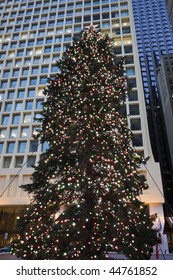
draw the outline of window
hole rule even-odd
[[[46,84],[47,82],[47,77],[41,77],[40,80],[40,84]]]
[[[3,168],[9,168],[10,166],[12,157],[5,157],[4,160]]]
[[[39,68],[37,67],[33,67],[32,70],[32,74],[38,74]]]
[[[7,81],[2,81],[1,86],[2,89],[6,89],[7,87]]]
[[[10,112],[12,108],[12,103],[6,103],[5,107],[5,111],[8,112]]]
[[[34,46],[34,40],[30,40],[28,43],[28,46]]]
[[[0,143],[0,155],[2,153],[3,147],[3,143]]]
[[[25,41],[21,41],[19,44],[19,47],[25,47],[26,42]]]
[[[39,64],[40,62],[40,57],[35,57],[34,60],[34,64]]]
[[[21,168],[23,164],[24,157],[18,156],[17,155],[15,162],[15,168]]]
[[[58,67],[56,65],[52,65],[51,70],[51,72],[58,72]]]
[[[11,70],[4,70],[3,77],[5,78],[9,77],[10,71]]]
[[[42,146],[42,151],[44,152],[49,149],[49,145],[48,142],[44,142]]]
[[[15,114],[13,115],[12,124],[19,124],[20,120],[20,114]]]
[[[36,109],[43,109],[43,100],[38,100],[36,103]]]
[[[25,87],[27,82],[27,79],[21,79],[20,82],[20,86]]]
[[[13,153],[14,151],[15,142],[11,142],[7,143],[7,151],[5,152],[9,153]]]
[[[29,68],[24,68],[22,72],[22,76],[27,76],[29,72]]]
[[[36,85],[37,81],[37,78],[30,78],[30,85]]]
[[[140,119],[131,119],[130,121],[131,125],[131,129],[134,130],[141,130],[141,124]]]
[[[33,101],[26,101],[25,110],[32,110],[33,106]]]
[[[21,136],[22,138],[26,138],[29,137],[29,127],[23,127],[21,130]]]
[[[40,122],[41,120],[42,115],[39,113],[35,113],[34,118],[34,122]]]
[[[50,53],[51,51],[51,46],[47,46],[47,48],[46,46],[44,52],[46,53]]]
[[[30,144],[29,152],[37,152],[38,148],[38,141],[31,141]]]
[[[36,161],[36,157],[34,156],[28,156],[27,167],[34,167]]]
[[[142,135],[140,134],[134,134],[133,137],[132,142],[134,147],[135,146],[143,146],[143,144]]]
[[[54,52],[60,52],[61,50],[61,46],[54,46]]]
[[[41,73],[47,73],[48,71],[48,66],[42,66]]]
[[[20,98],[23,98],[24,96],[25,91],[23,90],[19,90],[18,92],[18,96],[16,97]]]
[[[11,128],[9,137],[12,138],[16,138],[17,137],[17,133],[18,129],[16,128]]]
[[[35,95],[35,90],[34,89],[30,89],[29,88],[27,97],[34,97]]]
[[[2,125],[7,125],[9,120],[9,115],[6,115],[2,117]]]
[[[7,129],[0,129],[0,139],[4,139],[6,137]]]
[[[27,142],[25,141],[21,142],[19,142],[18,148],[18,152],[21,153],[25,153],[26,149],[26,146]]]
[[[139,115],[139,105],[129,105],[130,115]]]
[[[12,91],[9,91],[8,94],[8,99],[13,99],[14,97],[14,93],[16,92]]]
[[[135,69],[133,68],[126,68],[126,72],[127,76],[131,76],[135,75]]]
[[[18,57],[23,56],[24,52],[23,50],[19,50],[17,53],[17,55]]]
[[[43,43],[43,39],[37,39],[37,45],[42,45]]]
[[[17,80],[11,80],[10,87],[16,87],[17,83]]]
[[[46,40],[46,44],[48,44],[52,43],[53,39],[52,41],[52,38],[47,38]]]
[[[26,113],[28,114],[24,114],[24,117],[23,122],[26,123],[31,123],[32,121],[32,117],[31,113]]]
[[[14,77],[18,77],[19,73],[19,69],[15,69],[14,71],[13,69],[13,75]]]
[[[15,110],[18,111],[22,110],[22,108],[23,102],[16,102]]]

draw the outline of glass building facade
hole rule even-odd
[[[150,157],[146,167],[141,165],[141,170],[146,176],[149,188],[141,197],[149,207],[150,213],[157,213],[163,226],[164,220],[163,206],[164,200],[159,162],[155,162],[152,152],[149,135],[145,102],[139,58],[136,37],[132,5],[132,1],[128,0],[57,0],[29,0],[6,0],[0,2],[0,12],[1,16],[0,27],[0,105],[1,109],[0,124],[0,210],[4,221],[4,213],[8,207],[12,213],[18,213],[14,209],[30,203],[30,197],[19,188],[20,185],[29,183],[33,169],[33,165],[37,164],[42,152],[46,150],[47,144],[42,145],[34,139],[34,135],[38,133],[41,124],[39,120],[42,109],[42,103],[46,98],[43,93],[48,77],[53,78],[58,70],[56,64],[63,52],[71,43],[73,36],[92,23],[105,34],[107,33],[113,38],[114,52],[119,57],[126,56],[126,72],[128,79],[128,84],[131,89],[125,103],[125,108],[129,126],[133,132],[133,145],[138,153],[145,157]],[[164,252],[168,252],[167,238],[162,229],[163,241],[162,248]],[[4,226],[0,230],[0,242],[3,243],[6,230]],[[11,241],[10,234],[7,241]]]
[[[160,162],[164,190],[164,194],[166,199],[165,208],[165,215],[170,215],[173,210],[173,168],[170,156],[172,147],[169,144],[165,127],[164,115],[161,101],[164,94],[163,90],[159,90],[158,79],[158,71],[162,56],[173,54],[173,31],[169,16],[168,9],[171,6],[169,2],[173,1],[157,0],[132,0],[133,11],[138,48],[142,77],[147,113],[151,143],[155,160]],[[169,71],[171,71],[170,67]]]

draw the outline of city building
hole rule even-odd
[[[128,79],[128,85],[131,89],[126,100],[126,110],[129,126],[132,130],[134,135],[133,142],[136,152],[149,159],[141,168],[141,172],[146,175],[149,189],[145,191],[141,198],[149,207],[149,212],[158,214],[157,226],[162,236],[162,243],[159,250],[168,254],[168,246],[167,237],[163,232],[165,222],[163,208],[164,198],[160,168],[160,164],[155,159],[153,155],[150,140],[147,119],[145,94],[141,72],[141,56],[138,50],[136,36],[138,37],[139,31],[135,32],[134,18],[135,14],[135,8],[130,0],[61,0],[29,0],[6,0],[0,2],[1,21],[0,26],[0,65],[1,69],[0,78],[0,104],[1,108],[0,125],[0,239],[0,245],[10,242],[15,234],[15,223],[19,208],[23,207],[30,202],[30,198],[19,186],[30,182],[33,170],[32,166],[38,162],[41,154],[46,148],[46,143],[42,146],[33,136],[38,133],[40,125],[39,119],[42,108],[42,103],[45,99],[43,92],[46,85],[47,77],[53,78],[57,71],[56,61],[61,57],[62,53],[71,42],[73,36],[92,23],[97,26],[103,33],[107,33],[113,38],[115,54],[120,57],[126,56],[126,72]]]
[[[139,56],[141,68],[142,77],[147,114],[151,144],[154,157],[154,159],[160,163],[162,178],[165,200],[164,209],[165,217],[173,216],[173,171],[170,154],[171,154],[168,137],[165,125],[164,115],[162,105],[162,101],[164,94],[159,86],[157,75],[162,56],[173,54],[173,38],[172,27],[170,21],[166,4],[173,1],[157,0],[132,0],[133,11]],[[167,227],[167,223],[164,230],[171,233],[172,227]]]
[[[165,1],[167,5],[169,15],[171,22],[172,27],[173,25],[173,4],[172,0],[165,0]]]

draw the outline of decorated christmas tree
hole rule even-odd
[[[145,178],[140,172],[140,165],[142,160],[136,153],[132,146],[132,134],[127,125],[127,120],[122,109],[127,92],[126,80],[124,69],[124,60],[118,61],[113,52],[113,43],[109,36],[101,33],[91,24],[81,35],[74,39],[72,45],[66,50],[58,64],[59,71],[54,79],[48,79],[48,84],[45,90],[47,96],[42,115],[42,129],[39,137],[41,142],[49,142],[49,147],[46,152],[42,154],[41,158],[32,175],[32,183],[21,187],[27,192],[32,194],[33,200],[21,214],[17,226],[19,234],[13,245],[14,252],[23,259],[106,259],[109,251],[120,252],[130,259],[148,259],[152,251],[152,247],[156,242],[156,232],[153,228],[153,218],[148,215],[147,208],[140,199],[143,190],[148,188]]]

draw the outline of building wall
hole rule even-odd
[[[169,16],[170,18],[171,24],[173,27],[173,1],[171,0],[165,0],[168,8]]]
[[[29,182],[33,170],[31,166],[39,160],[41,152],[46,149],[46,144],[42,146],[34,140],[33,134],[38,132],[40,124],[35,118],[39,118],[42,107],[42,103],[45,99],[43,92],[46,82],[47,75],[52,78],[58,70],[56,66],[56,61],[60,58],[62,53],[71,42],[73,36],[86,26],[92,22],[97,25],[101,29],[103,33],[108,33],[114,39],[114,50],[117,56],[126,56],[126,71],[128,78],[128,82],[132,87],[129,97],[126,101],[126,108],[129,124],[134,134],[134,139],[133,144],[137,152],[145,157],[150,157],[148,163],[151,173],[143,166],[143,171],[146,175],[149,185],[149,189],[144,195],[145,203],[152,203],[152,209],[154,209],[153,205],[157,204],[156,212],[159,206],[161,212],[164,201],[160,169],[159,164],[155,162],[152,153],[149,136],[143,87],[139,61],[139,53],[136,40],[136,33],[133,16],[133,12],[130,0],[104,0],[100,1],[96,0],[75,1],[65,0],[39,1],[6,0],[0,2],[1,23],[0,28],[0,65],[1,69],[0,78],[1,83],[0,90],[1,118],[0,116],[0,145],[1,149],[0,164],[0,205],[21,205],[29,203],[30,199],[27,194],[24,194],[18,186],[25,183]],[[158,185],[152,180],[152,176],[154,177]],[[167,249],[166,241],[163,246]]]

